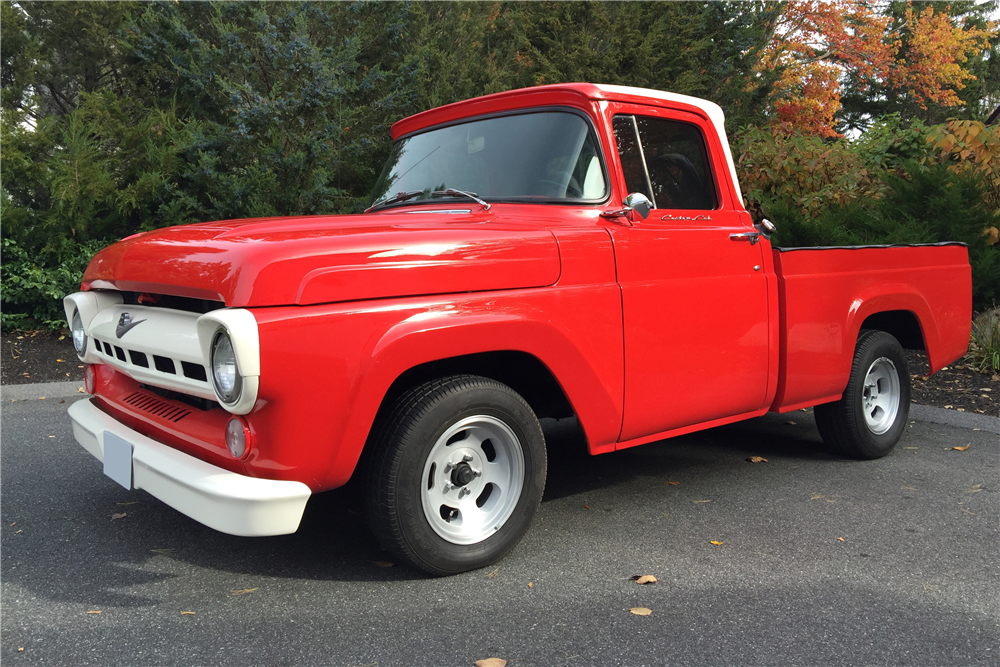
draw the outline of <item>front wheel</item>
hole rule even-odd
[[[831,448],[845,455],[861,459],[875,459],[889,454],[902,436],[907,422],[910,400],[910,378],[905,355],[896,338],[887,333],[879,331],[864,331],[858,340],[848,386],[838,402],[816,406],[814,411],[817,425],[824,440]]]
[[[375,455],[369,479],[368,509],[373,531],[386,548],[425,571],[437,575],[452,574],[486,566],[506,555],[524,535],[542,497],[546,471],[546,454],[542,430],[531,408],[516,392],[501,383],[479,376],[453,376],[424,384],[406,392],[376,426]]]

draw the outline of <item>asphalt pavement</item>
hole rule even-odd
[[[314,496],[298,534],[272,538],[237,538],[203,527],[141,491],[126,491],[102,474],[101,465],[74,442],[65,410],[82,396],[68,383],[29,389],[3,387],[0,487],[0,659],[5,667],[17,665],[205,665],[468,666],[491,656],[506,659],[510,667],[562,665],[911,665],[916,667],[1000,665],[1000,479],[1000,419],[967,420],[950,411],[916,407],[906,437],[889,457],[873,462],[847,461],[829,454],[819,439],[810,411],[773,415],[600,457],[587,456],[574,422],[547,423],[550,467],[546,494],[531,530],[512,554],[492,568],[447,578],[430,578],[400,563],[391,563],[368,531],[351,488]],[[659,581],[639,586],[630,577],[650,574]],[[646,617],[629,612],[639,606],[653,611]]]

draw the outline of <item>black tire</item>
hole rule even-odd
[[[432,575],[449,575],[488,566],[506,555],[523,537],[538,507],[543,493],[547,466],[544,436],[535,414],[522,397],[505,385],[484,377],[465,375],[431,381],[405,392],[376,424],[369,445],[374,448],[368,481],[368,515],[374,534],[387,550]]]
[[[905,431],[910,403],[910,377],[904,351],[895,337],[882,331],[862,331],[857,343],[848,385],[839,401],[816,406],[814,410],[816,422],[823,440],[836,452],[856,459],[874,459],[884,457],[892,451]]]

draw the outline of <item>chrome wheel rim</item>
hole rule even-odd
[[[448,428],[433,445],[424,466],[421,487],[421,503],[426,520],[437,535],[453,544],[466,545],[483,541],[500,529],[513,513],[522,491],[525,466],[520,441],[509,426],[500,420],[486,415],[475,415],[461,420]]]
[[[881,357],[873,362],[867,371],[863,385],[862,398],[862,407],[867,427],[873,434],[878,435],[886,433],[894,423],[900,406],[900,382],[898,372],[892,361],[885,357]]]

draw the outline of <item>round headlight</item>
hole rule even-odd
[[[211,363],[215,390],[224,403],[233,404],[239,399],[242,387],[242,380],[237,367],[234,349],[230,337],[226,331],[220,330],[213,341]]]
[[[74,348],[78,356],[83,357],[86,349],[87,338],[84,329],[79,311],[75,310],[71,322],[71,331]]]

